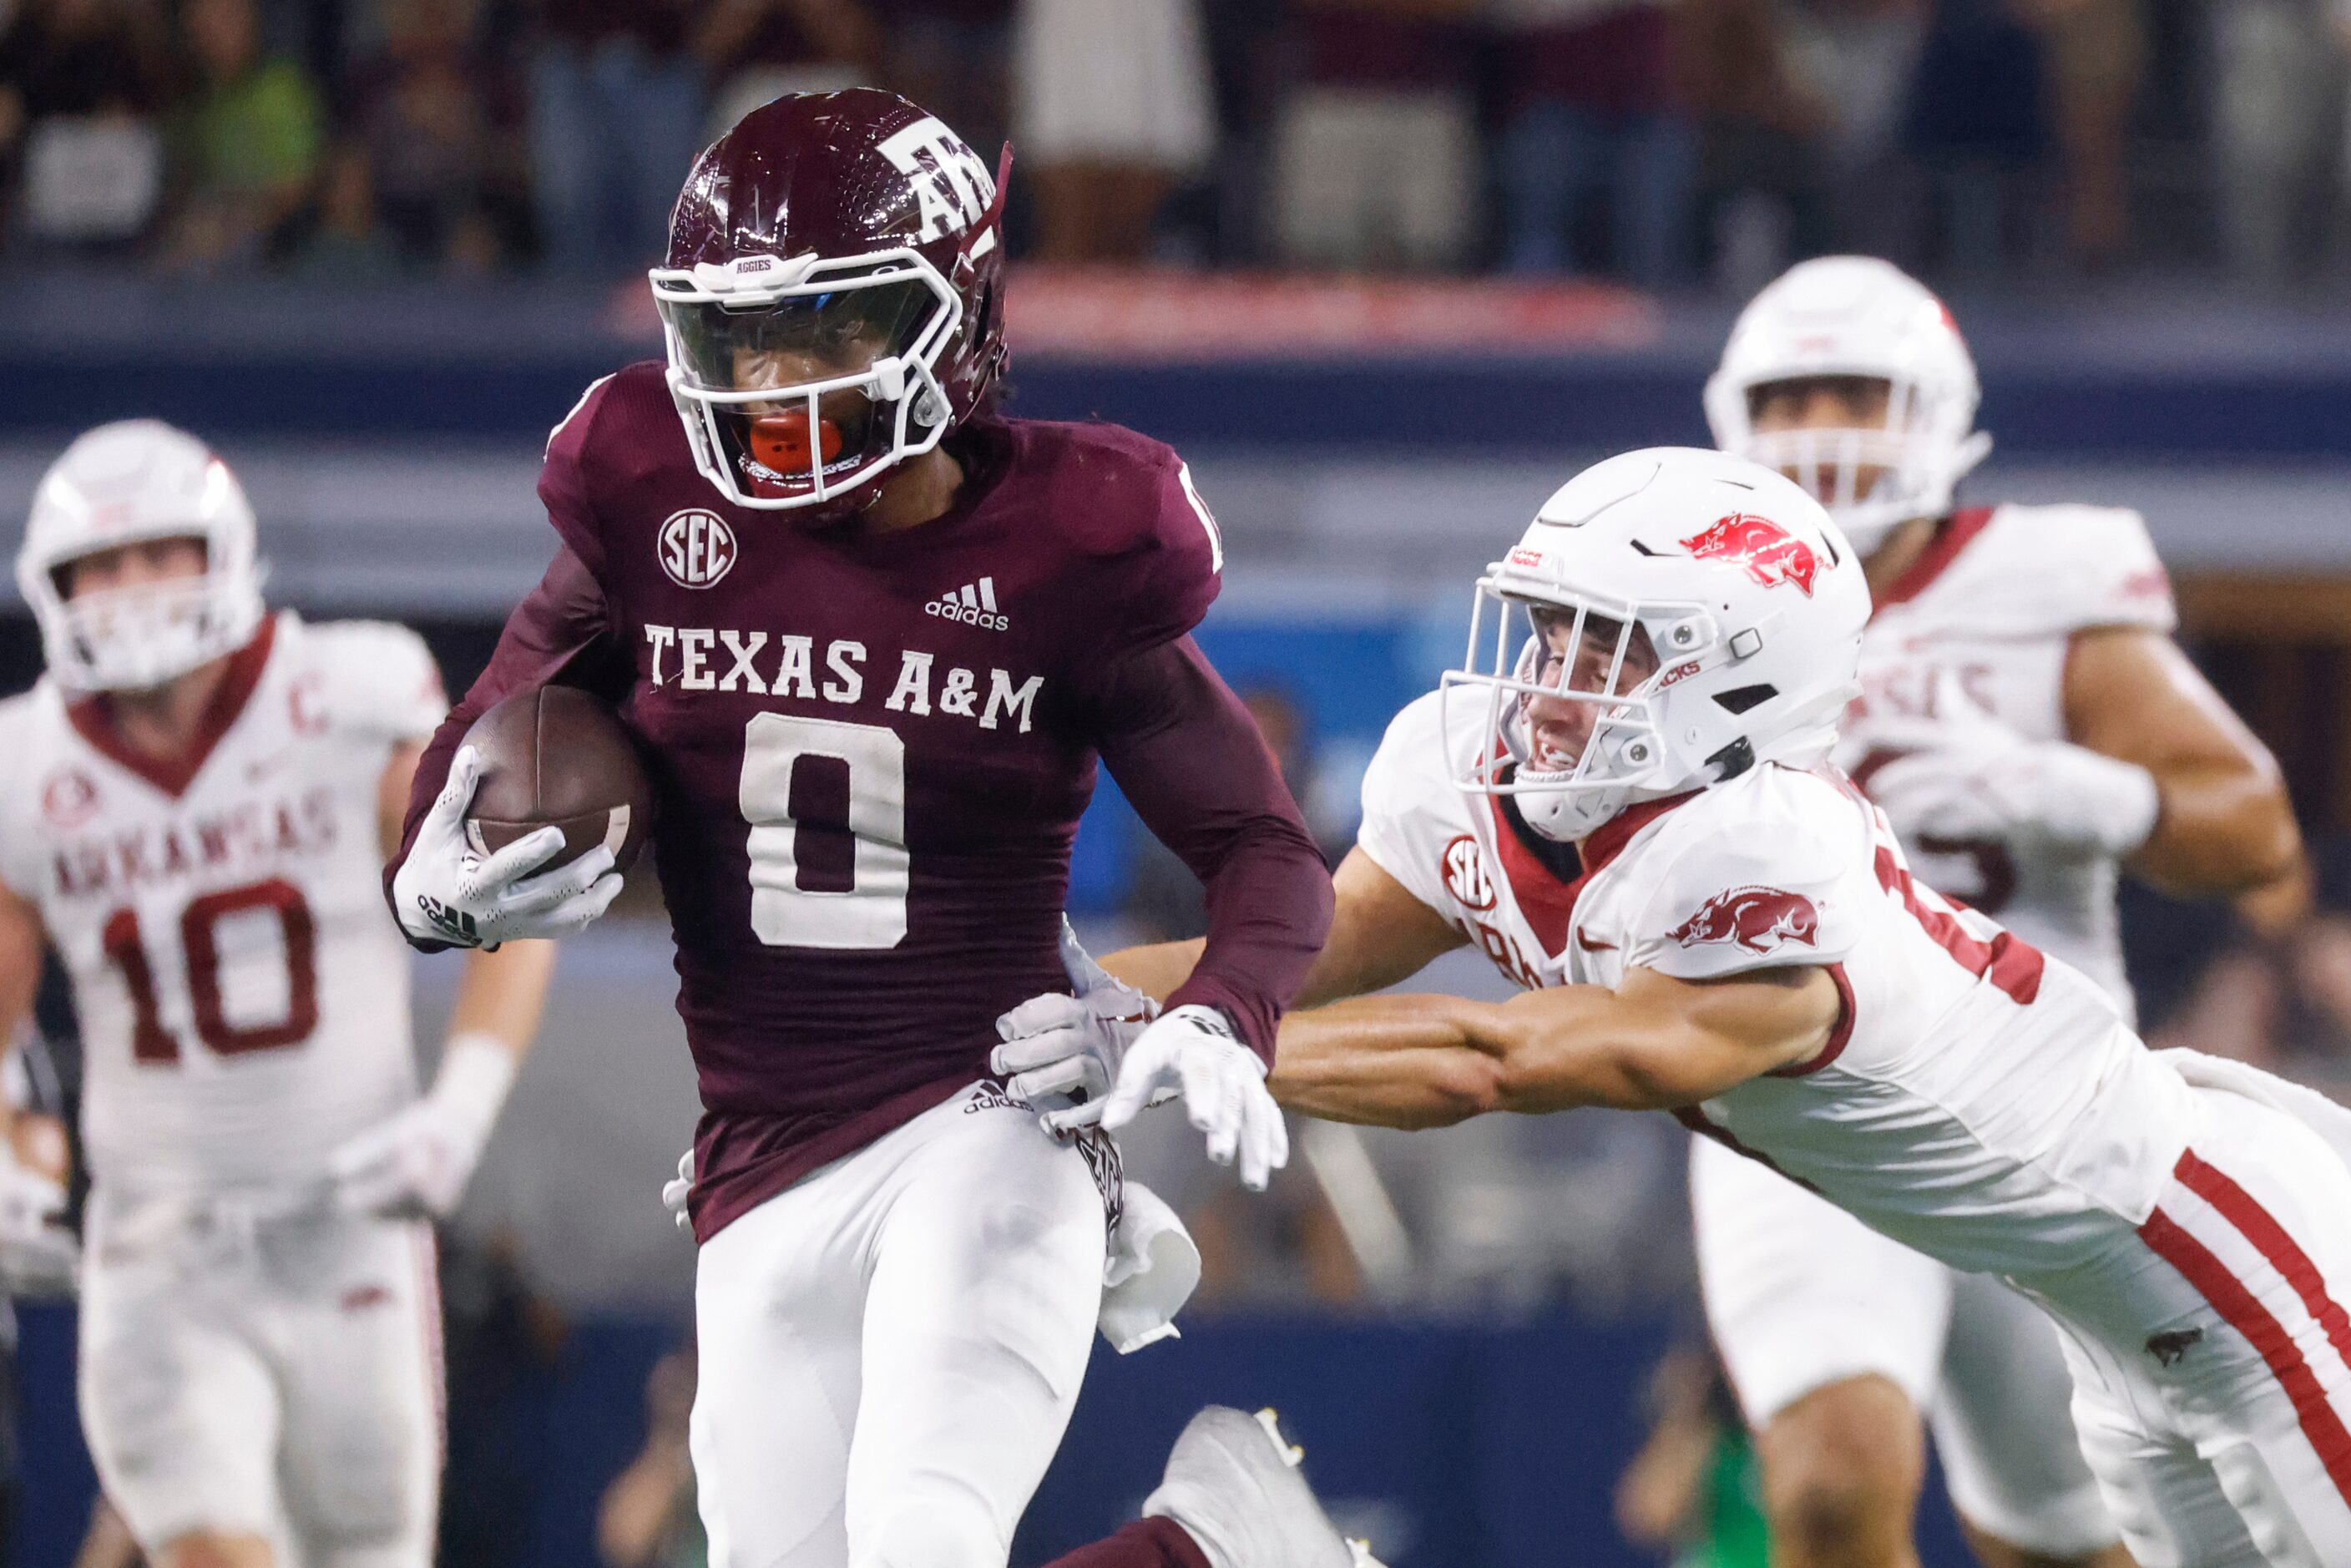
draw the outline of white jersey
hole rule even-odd
[[[115,1193],[293,1186],[322,1178],[336,1143],[400,1108],[416,1093],[408,999],[408,953],[380,891],[379,782],[395,745],[428,737],[446,710],[436,670],[421,639],[404,628],[372,622],[308,625],[281,611],[233,661],[194,753],[172,765],[144,758],[122,747],[96,702],[72,702],[48,679],[0,706],[0,878],[36,907],[72,979],[85,1046],[84,1134],[95,1179]]]
[[[2189,1092],[2176,1071],[2143,1049],[2104,993],[2081,974],[1916,883],[1883,818],[1840,775],[1763,766],[1722,787],[1626,810],[1587,841],[1584,876],[1532,834],[1513,829],[1500,800],[1463,795],[1448,781],[1447,757],[1473,754],[1476,736],[1445,737],[1433,695],[1398,716],[1366,776],[1362,850],[1523,985],[1618,984],[1632,966],[1693,979],[1793,963],[1828,967],[1846,1001],[1829,1049],[1802,1071],[1757,1078],[1682,1118],[1769,1161],[1883,1232],[1961,1270],[2025,1275],[2064,1268],[2146,1219],[2191,1133]],[[1458,724],[1483,722],[1482,705],[1455,705]]]
[[[2168,579],[2137,512],[2089,506],[2010,506],[1959,511],[1928,552],[1881,597],[1863,643],[1860,669],[1864,693],[1844,719],[1836,760],[1865,788],[1876,767],[1930,737],[1949,702],[1969,701],[2030,741],[2067,740],[2063,688],[2073,634],[2096,627],[2132,627],[2169,634],[2177,622]],[[1997,919],[2027,941],[2090,975],[2129,1012],[2131,1006],[2115,901],[2117,865],[2109,858],[2022,857],[2001,841],[1905,841],[1903,848],[1922,880]]]

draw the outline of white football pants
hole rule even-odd
[[[425,1568],[432,1559],[442,1447],[441,1315],[431,1228],[421,1223],[331,1216],[260,1218],[236,1200],[116,1202],[101,1190],[92,1199],[80,1305],[79,1397],[86,1436],[103,1486],[151,1561],[171,1542],[197,1530],[257,1535],[271,1541],[279,1568]]]
[[[2075,1411],[2086,1454],[2139,1568],[2339,1568],[2351,1563],[2351,1167],[2301,1120],[2237,1094],[2199,1091],[2199,1126],[2151,1217],[2130,1239],[2088,1266],[2024,1282],[2059,1322],[2076,1385]]]
[[[1045,1134],[1033,1113],[977,1084],[865,1147],[822,1168],[728,1226],[700,1249],[695,1291],[701,1376],[691,1424],[691,1444],[712,1568],[1004,1568],[1014,1530],[1060,1441],[1080,1390],[1101,1303],[1106,1234],[1104,1203],[1081,1152]]]
[[[1956,1511],[1991,1537],[2031,1552],[2062,1558],[2091,1554],[2119,1539],[2077,1438],[2069,1407],[2072,1391],[2059,1335],[2036,1306],[1992,1278],[1958,1272],[1878,1233],[1816,1195],[1708,1138],[1694,1138],[1690,1178],[1699,1271],[1709,1327],[1748,1422],[1759,1429],[1803,1396],[1843,1380],[1876,1374],[1894,1382],[1927,1416]]]

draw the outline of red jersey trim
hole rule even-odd
[[[1806,1061],[1773,1070],[1766,1075],[1782,1078],[1798,1078],[1811,1075],[1833,1064],[1841,1055],[1850,1042],[1855,1025],[1855,1001],[1850,982],[1841,961],[1825,967],[1835,986],[1840,1000],[1839,1013],[1828,1040],[1822,1051]]]
[[[2341,1496],[2351,1503],[2351,1435],[2293,1336],[2244,1282],[2238,1279],[2220,1258],[2159,1207],[2138,1230],[2149,1248],[2179,1271],[2234,1330],[2243,1336],[2262,1356],[2294,1406],[2299,1424]],[[2193,1155],[2185,1155],[2176,1173],[2186,1185],[2185,1166]]]
[[[1876,601],[1876,611],[1913,600],[1935,581],[1989,525],[1996,507],[1971,507],[1957,510],[1941,524],[1924,551],[1903,571]]]
[[[95,750],[175,800],[188,789],[216,747],[246,707],[267,664],[273,647],[277,617],[266,615],[251,640],[229,656],[225,676],[207,703],[187,747],[173,757],[155,757],[136,749],[124,741],[115,725],[110,695],[99,692],[67,706],[67,716],[78,732]]]
[[[1699,793],[1695,790],[1628,807],[1586,837],[1580,849],[1580,873],[1573,881],[1562,883],[1520,840],[1502,809],[1501,796],[1489,797],[1499,855],[1519,909],[1547,955],[1556,957],[1565,950],[1578,898],[1590,879],[1612,862],[1644,827]]]

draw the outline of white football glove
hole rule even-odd
[[[2155,829],[2160,808],[2158,787],[2148,770],[2064,741],[2030,741],[1984,709],[1949,678],[1938,683],[1934,703],[1938,721],[1886,728],[1882,742],[1900,746],[1913,730],[1917,748],[1877,769],[1869,779],[1866,791],[1905,839],[1997,840],[2026,851],[2067,857],[2126,857],[2140,847]]]
[[[2126,857],[2144,844],[2158,821],[2160,801],[2157,782],[2147,769],[2064,741],[2021,742],[1993,755],[1951,750],[1914,753],[1884,766],[1871,779],[1868,793],[1885,810],[1895,830],[1906,839],[2000,840],[2026,850],[2068,857]]]
[[[28,1298],[68,1296],[75,1291],[79,1254],[78,1239],[62,1223],[68,1199],[65,1189],[51,1178],[17,1163],[4,1139],[0,1139],[0,1292],[11,1297]]]
[[[450,1041],[431,1092],[391,1118],[344,1141],[330,1154],[329,1166],[336,1207],[344,1212],[401,1218],[444,1218],[456,1208],[517,1072],[514,1054],[505,1044],[487,1035],[462,1035]]]
[[[998,1019],[1000,1045],[990,1054],[990,1071],[1006,1076],[1008,1092],[1044,1112],[1055,1112],[1102,1098],[1117,1080],[1123,1056],[1159,1012],[1157,1004],[1144,993],[1116,979],[1092,958],[1064,919],[1060,951],[1075,994],[1047,993],[1029,999]]]
[[[1189,1004],[1160,1016],[1125,1051],[1114,1085],[1106,1098],[1046,1116],[1047,1124],[1058,1130],[1098,1123],[1108,1131],[1117,1132],[1172,1089],[1181,1093],[1192,1125],[1206,1134],[1208,1157],[1219,1165],[1238,1164],[1242,1185],[1256,1192],[1265,1190],[1272,1172],[1287,1163],[1290,1144],[1282,1113],[1265,1084],[1269,1067],[1238,1039],[1230,1020],[1216,1008]]]
[[[679,1229],[691,1232],[692,1226],[688,1205],[695,1176],[695,1150],[691,1146],[680,1156],[676,1168],[676,1175],[664,1185],[661,1195],[663,1204]]]
[[[412,937],[465,947],[494,947],[512,939],[568,936],[603,915],[622,887],[611,851],[601,844],[565,866],[536,876],[529,874],[560,851],[564,841],[560,829],[550,826],[535,831],[486,857],[475,852],[465,831],[465,817],[480,777],[477,749],[468,745],[457,751],[444,789],[422,821],[409,855],[393,878],[393,900],[401,925]]]

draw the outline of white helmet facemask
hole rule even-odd
[[[1949,513],[1960,481],[1990,453],[1991,437],[1974,427],[1980,388],[1971,356],[1948,309],[1930,291],[1886,261],[1865,256],[1830,256],[1803,261],[1761,291],[1740,314],[1704,394],[1707,417],[1719,447],[1785,475],[1815,497],[1855,548],[1866,555],[1899,523]],[[1873,425],[1758,432],[1754,416],[1772,388],[1823,380],[1851,382],[1884,390],[1885,416]]]
[[[59,685],[74,692],[152,690],[249,642],[261,619],[264,570],[255,558],[255,527],[250,507],[230,470],[195,439],[156,421],[131,421],[99,428],[79,438],[52,466],[39,486],[16,566],[18,585],[40,627],[47,669]],[[201,544],[206,561],[202,574],[68,595],[70,567],[87,557],[129,546],[177,538]]]
[[[1479,583],[1466,665],[1442,676],[1440,703],[1474,700],[1486,710],[1474,733],[1499,737],[1498,747],[1456,769],[1477,792],[1511,797],[1523,821],[1547,837],[1565,841],[1581,838],[1632,803],[1673,792],[1679,782],[1671,773],[1653,698],[1665,674],[1648,624],[1667,623],[1694,645],[1706,620],[1703,607],[1542,602],[1511,595],[1489,577]]]
[[[1951,411],[1937,406],[1937,392],[1912,380],[1884,381],[1886,412],[1883,424],[1753,431],[1752,408],[1775,383],[1758,383],[1745,389],[1750,406],[1749,429],[1739,453],[1792,479],[1820,501],[1855,548],[1867,554],[1895,528],[1910,519],[1939,516],[1951,509],[1959,483],[1991,450],[1990,435],[1962,428],[1954,438]]]
[[[698,470],[737,506],[773,510],[832,507],[905,460],[935,447],[951,424],[951,401],[935,371],[963,325],[963,301],[927,257],[903,247],[845,258],[751,256],[685,269],[657,268],[649,273],[668,355],[667,382],[684,423]],[[789,383],[741,385],[742,368],[777,356],[838,368]]]

